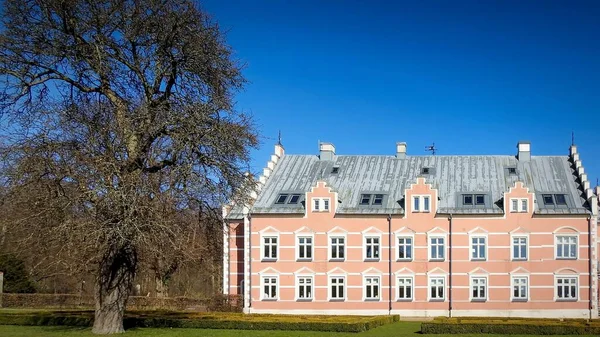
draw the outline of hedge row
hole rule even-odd
[[[386,324],[399,321],[399,316],[300,316],[266,315],[212,314],[165,312],[158,313],[146,312],[127,313],[124,322],[125,328],[142,327],[224,329],[265,330],[294,330],[340,332],[362,332]],[[76,326],[87,327],[91,326],[93,322],[93,311],[64,311],[62,312],[41,312],[37,313],[29,312],[23,313],[8,312],[0,313],[0,325]]]
[[[459,318],[455,319],[439,319],[429,322],[425,322],[421,324],[421,333],[426,334],[521,334],[544,335],[600,335],[600,322],[574,319],[568,320],[559,320],[545,319],[541,320],[531,319],[512,319]]]
[[[199,299],[184,297],[160,298],[154,298],[142,296],[130,296],[128,300],[128,309],[135,310],[160,309],[173,310],[184,310],[192,308],[197,311],[228,311],[237,312],[241,311],[241,302],[237,297],[217,296],[207,299]],[[6,308],[57,308],[61,309],[72,308],[94,308],[94,298],[91,296],[82,296],[74,294],[13,294],[5,293],[0,295],[2,298],[2,306]]]

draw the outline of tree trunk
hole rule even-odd
[[[96,334],[107,334],[120,333],[124,332],[123,319],[127,301],[135,275],[135,268],[137,264],[137,255],[130,249],[126,248],[122,248],[117,251],[108,252],[107,257],[101,262],[100,269],[100,274],[97,280],[95,299],[96,306],[95,311],[95,317],[92,332]]]
[[[164,298],[168,296],[167,293],[167,289],[165,283],[160,275],[156,275],[155,278],[155,285],[156,297],[159,298]]]

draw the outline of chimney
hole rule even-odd
[[[396,158],[399,159],[406,159],[406,156],[407,146],[406,142],[397,142],[396,145]]]
[[[520,161],[529,161],[531,158],[531,145],[529,141],[519,141],[517,145],[518,151],[517,159]]]
[[[326,160],[330,161],[334,160],[335,156],[335,146],[332,144],[323,142],[319,144],[320,155],[319,156],[320,160]]]

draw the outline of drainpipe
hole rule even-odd
[[[391,315],[392,307],[392,272],[391,274],[392,266],[392,237],[391,230],[392,228],[391,223],[392,217],[390,213],[387,218],[388,222],[388,239],[389,237],[388,258],[389,261],[388,266],[388,297],[389,303],[388,314]]]
[[[249,309],[252,308],[252,281],[251,283],[252,277],[252,238],[251,215],[249,212],[247,216],[249,224],[248,229],[249,241],[248,239],[249,245],[249,249],[248,247],[249,252],[248,256],[249,270],[249,277],[247,281],[247,285],[249,293],[249,300],[248,298],[249,306],[248,304]]]
[[[588,283],[589,299],[589,319],[592,319],[593,304],[593,300],[592,298],[593,294],[592,283],[593,279],[592,270],[592,217],[588,217],[588,259],[589,265],[588,263],[589,271]]]
[[[449,300],[448,309],[449,313],[449,317],[452,317],[452,263],[452,226],[453,218],[451,212],[448,218],[449,222],[449,277],[449,289],[448,294]]]

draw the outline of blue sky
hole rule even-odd
[[[246,64],[245,75],[250,83],[237,97],[237,108],[254,114],[262,137],[261,149],[253,152],[252,171],[260,172],[273,150],[280,129],[286,153],[317,154],[319,140],[335,143],[338,154],[394,154],[396,141],[407,141],[409,155],[426,155],[425,146],[435,142],[439,154],[515,154],[517,140],[531,140],[533,155],[566,155],[571,142],[571,131],[575,131],[575,139],[592,186],[600,175],[600,16],[600,1],[414,1],[238,1],[208,0],[201,4],[227,32],[227,40],[236,52],[236,57]]]

